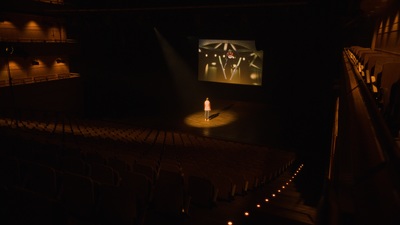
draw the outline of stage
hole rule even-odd
[[[277,106],[260,103],[215,99],[211,99],[212,109],[209,122],[204,120],[203,102],[199,102],[198,106],[186,107],[186,109],[179,112],[161,112],[158,116],[153,113],[149,116],[145,115],[140,117],[119,119],[118,122],[131,124],[137,126],[161,128],[167,130],[185,132],[196,135],[249,144],[253,144],[279,148],[292,148],[294,143],[290,140],[291,126],[291,118],[288,112]]]

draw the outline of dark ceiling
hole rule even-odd
[[[107,1],[89,0],[64,0],[64,5],[69,6],[75,9],[85,9],[89,10],[102,9],[139,9],[148,10],[165,8],[163,9],[171,9],[193,7],[201,8],[230,7],[251,7],[258,6],[262,7],[289,6],[312,5],[322,5],[339,8],[351,11],[360,11],[364,13],[372,14],[381,12],[394,3],[397,0],[326,0],[322,1],[316,0],[248,0],[244,1],[222,0],[213,0],[191,1],[171,0],[167,1],[153,0],[140,1],[130,0],[111,0]],[[29,6],[32,0],[2,0],[1,4],[10,8]],[[40,3],[40,0],[35,1]],[[8,8],[6,7],[3,10]]]
[[[223,9],[237,8],[241,9],[252,8],[300,8],[305,6],[309,6],[319,10],[325,14],[330,14],[337,16],[349,18],[378,16],[393,8],[397,8],[392,6],[400,1],[396,0],[235,0],[211,0],[193,1],[171,0],[167,1],[155,0],[138,1],[134,0],[111,0],[107,1],[89,0],[64,0],[64,5],[61,7],[51,4],[44,4],[39,0],[35,1],[29,0],[1,0],[0,7],[0,11],[32,11],[66,13],[89,13],[108,12],[149,11],[162,10],[166,11],[171,10],[210,9],[214,9],[218,8]],[[35,7],[35,4],[41,4],[40,7]]]

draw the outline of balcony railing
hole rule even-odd
[[[11,83],[13,86],[16,85],[32,84],[33,83],[44,82],[48,81],[64,79],[71,78],[76,78],[81,76],[77,73],[64,73],[62,74],[55,74],[39,76],[32,77],[18,78],[12,79]],[[10,84],[9,80],[0,80],[0,87],[5,87],[10,86]]]
[[[78,42],[74,39],[41,39],[23,38],[5,38],[0,36],[0,42],[19,43],[76,43]]]
[[[64,4],[64,0],[34,0],[34,1],[46,3],[53,4],[58,4],[62,5]]]

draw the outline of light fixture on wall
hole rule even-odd
[[[57,63],[64,63],[66,61],[62,60],[64,59],[58,58],[56,60]]]
[[[32,60],[31,65],[39,65],[39,61],[36,60]]]

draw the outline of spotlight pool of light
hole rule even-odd
[[[204,111],[201,111],[190,114],[189,115],[185,117],[184,121],[186,125],[193,127],[202,128],[210,128],[224,126],[233,122],[237,120],[237,114],[231,111],[227,110],[228,111],[211,111],[210,115],[210,119],[209,121],[205,121],[204,116]]]

